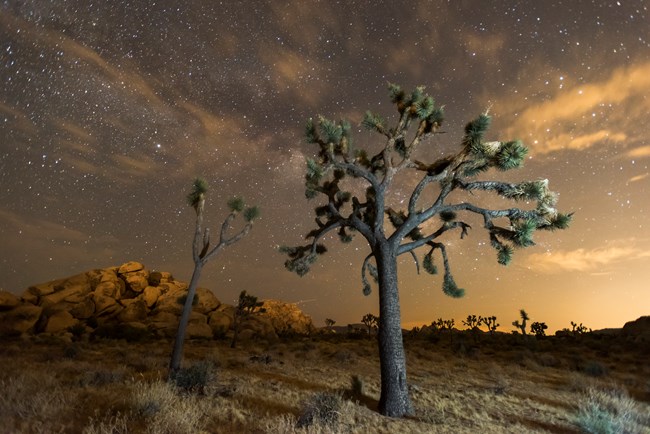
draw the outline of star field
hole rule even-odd
[[[445,136],[423,152],[429,161],[456,147],[466,122],[488,108],[493,118],[490,140],[520,138],[531,149],[525,167],[517,172],[487,176],[507,180],[549,178],[551,189],[560,193],[559,208],[576,213],[570,230],[536,236],[537,246],[517,253],[509,267],[499,266],[479,221],[465,240],[451,239],[449,249],[457,283],[468,290],[465,299],[451,300],[441,294],[439,278],[416,274],[411,260],[400,261],[400,285],[404,325],[423,324],[440,317],[460,320],[469,314],[497,316],[502,325],[511,323],[521,307],[554,330],[577,320],[593,328],[616,327],[650,311],[650,169],[650,137],[646,123],[650,107],[650,14],[646,1],[606,1],[492,2],[470,1],[374,2],[366,1],[210,2],[198,1],[112,2],[4,0],[0,8],[0,288],[20,294],[28,285],[134,259],[189,281],[194,216],[184,199],[193,177],[203,176],[211,187],[206,205],[207,224],[216,229],[225,215],[227,199],[236,194],[261,207],[263,215],[247,238],[224,252],[205,268],[201,283],[225,302],[232,302],[243,289],[260,297],[305,302],[301,306],[320,325],[327,316],[344,325],[377,310],[376,295],[361,295],[360,265],[368,250],[361,239],[344,246],[330,239],[329,251],[303,279],[285,271],[277,245],[298,245],[313,224],[313,203],[304,199],[304,161],[317,152],[303,140],[304,122],[310,117],[349,118],[355,128],[357,143],[371,146],[377,138],[359,127],[365,110],[379,111],[387,119],[392,113],[386,90],[389,80],[409,88],[422,84],[446,108]],[[409,196],[409,179],[403,179],[388,196],[396,205]]]

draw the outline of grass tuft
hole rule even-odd
[[[314,395],[303,404],[302,410],[297,422],[297,427],[308,427],[315,424],[319,424],[329,426],[335,426],[339,420],[340,412],[343,400],[340,394],[332,393],[323,393],[322,392]]]
[[[595,434],[630,434],[642,432],[639,425],[640,419],[636,402],[629,397],[626,392],[619,390],[604,390],[591,387],[587,390],[584,396],[584,401],[580,403],[579,409],[575,421],[576,425],[586,433]]]

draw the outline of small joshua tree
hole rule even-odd
[[[257,296],[249,295],[245,290],[240,293],[237,307],[235,311],[234,322],[234,332],[231,344],[231,348],[236,348],[237,340],[239,331],[239,327],[244,319],[255,312],[264,312],[263,302],[259,302]]]
[[[368,335],[371,335],[373,330],[377,329],[379,322],[379,317],[376,316],[370,313],[368,313],[362,318],[362,322],[368,329]]]
[[[467,319],[463,321],[462,321],[464,325],[468,327],[469,330],[473,330],[474,328],[479,327],[482,321],[482,317],[478,317],[475,315],[468,315]]]
[[[515,249],[534,245],[532,237],[536,230],[565,229],[572,215],[559,213],[555,207],[557,196],[549,190],[547,179],[514,183],[476,178],[490,170],[505,171],[521,167],[528,150],[520,141],[484,141],[491,119],[486,111],[467,124],[459,147],[447,155],[435,142],[422,153],[432,159],[426,162],[415,159],[416,153],[426,141],[442,133],[443,110],[421,86],[407,93],[399,85],[389,84],[389,95],[398,115],[392,123],[372,111],[367,111],[361,124],[379,135],[381,145],[372,150],[353,147],[351,124],[347,121],[334,121],[321,116],[306,123],[306,139],[318,150],[317,158],[307,160],[305,196],[309,199],[320,197],[324,202],[315,207],[316,227],[307,234],[307,245],[280,248],[287,255],[286,268],[303,276],[326,249],[321,241],[334,232],[343,243],[349,243],[355,234],[360,234],[367,242],[369,252],[360,268],[364,295],[371,293],[370,275],[379,286],[379,349],[381,378],[380,413],[400,418],[414,411],[409,396],[402,333],[397,272],[398,256],[411,255],[419,266],[416,250],[423,249],[422,266],[429,274],[437,274],[434,253],[442,262],[442,290],[447,295],[458,298],[465,294],[453,278],[447,250],[449,233],[457,231],[463,240],[469,233],[468,215],[478,216],[482,221],[499,264],[508,265]],[[415,180],[412,191],[404,202],[387,203],[398,175],[404,180]],[[510,206],[495,208],[479,203],[490,193],[528,206],[524,208]],[[474,203],[459,198],[470,197]]]
[[[336,322],[335,320],[328,318],[326,318],[325,321],[326,326],[328,330],[332,330],[332,328]]]
[[[521,323],[519,320],[515,320],[512,324],[512,325],[520,330],[523,335],[526,335],[526,328],[527,322],[529,319],[528,315],[523,308],[520,311]]]
[[[450,342],[453,346],[453,329],[455,324],[455,320],[454,319],[444,320],[440,318],[431,325],[435,325],[439,330],[445,330],[445,329],[449,330],[450,336]]]
[[[530,327],[531,333],[534,333],[537,338],[541,338],[545,337],[545,330],[549,328],[548,327],[544,322],[533,322]]]
[[[480,317],[480,322],[486,326],[488,331],[492,335],[497,329],[500,325],[495,321],[497,320],[496,316],[493,316],[489,317]]]
[[[253,222],[259,215],[259,209],[255,206],[246,208],[243,199],[235,197],[228,202],[230,212],[222,224],[218,243],[212,247],[209,228],[203,228],[203,217],[205,201],[205,195],[207,191],[207,181],[198,178],[193,182],[191,191],[187,197],[188,203],[196,211],[196,222],[192,248],[193,261],[195,265],[180,320],[170,363],[170,372],[172,376],[180,369],[183,353],[184,339],[202,269],[205,264],[225,248],[237,242],[247,235],[253,226]],[[231,236],[227,233],[231,230],[231,222],[242,212],[245,222],[244,227],[238,232]]]
[[[572,321],[570,323],[572,327],[572,328],[571,332],[575,335],[581,335],[591,331],[593,330],[589,329],[581,323],[579,324],[576,323]]]

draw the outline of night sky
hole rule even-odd
[[[458,148],[465,123],[489,108],[494,122],[487,139],[521,139],[531,149],[524,168],[508,173],[490,172],[481,179],[519,180],[550,179],[550,188],[560,194],[559,210],[576,212],[570,230],[536,234],[537,246],[516,252],[509,267],[499,266],[481,222],[473,222],[469,237],[450,239],[449,253],[456,283],[467,290],[464,299],[450,299],[441,292],[441,276],[417,275],[410,257],[399,262],[403,326],[427,323],[441,317],[460,321],[470,314],[495,316],[507,332],[523,307],[534,321],[545,321],[552,331],[579,321],[592,328],[616,327],[650,312],[650,3],[643,1],[330,1],[172,1],[4,0],[0,4],[0,288],[20,294],[30,284],[135,260],[188,281],[192,271],[191,246],[195,215],[184,199],[194,178],[202,175],[210,185],[206,207],[207,224],[216,232],[227,212],[226,201],[236,194],[261,207],[262,215],[247,238],[219,255],[205,267],[200,285],[212,289],[221,300],[232,304],[242,289],[263,298],[297,302],[320,326],[327,317],[344,326],[378,310],[377,291],[364,298],[359,269],[368,249],[361,237],[346,246],[331,238],[328,252],[303,279],[285,270],[278,245],[299,245],[313,225],[315,201],[304,199],[304,161],[318,152],[303,139],[305,120],[318,114],[351,120],[358,145],[381,146],[381,137],[363,130],[359,123],[368,108],[390,118],[395,113],[387,95],[387,82],[396,82],[409,89],[421,84],[446,110],[445,133],[424,146],[420,157],[431,161]],[[395,203],[408,197],[413,178],[402,179],[388,197]]]

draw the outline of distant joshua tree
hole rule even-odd
[[[512,324],[512,325],[520,330],[523,335],[526,335],[526,328],[527,322],[529,319],[528,315],[524,309],[520,310],[521,323],[519,320],[515,320]]]
[[[531,333],[534,333],[537,338],[540,338],[545,337],[545,330],[549,328],[548,327],[544,322],[533,322],[530,327]]]
[[[478,317],[475,315],[468,315],[467,319],[463,321],[462,321],[464,325],[468,327],[469,330],[473,330],[475,327],[479,327],[482,321],[482,317]]]
[[[193,183],[191,192],[187,196],[188,204],[193,207],[196,213],[196,222],[192,248],[193,260],[195,265],[179,324],[174,346],[170,362],[170,373],[172,377],[180,368],[183,355],[183,348],[186,330],[192,309],[192,307],[203,266],[225,248],[244,238],[252,228],[253,222],[260,214],[259,208],[255,206],[246,208],[243,199],[236,197],[227,202],[231,211],[222,224],[218,243],[212,247],[209,228],[203,228],[203,218],[205,199],[205,195],[207,191],[207,181],[197,178]],[[244,227],[236,234],[229,237],[228,233],[231,229],[231,224],[238,214],[243,212],[245,222]]]
[[[284,266],[302,276],[307,273],[317,258],[328,250],[320,241],[335,231],[342,242],[348,243],[357,232],[366,240],[370,251],[361,267],[363,294],[372,292],[368,274],[377,282],[379,291],[379,332],[378,337],[381,377],[380,413],[394,417],[402,417],[413,412],[409,394],[402,334],[397,272],[398,256],[411,255],[420,269],[416,249],[426,249],[422,259],[423,269],[435,275],[438,269],[434,263],[434,253],[440,256],[444,275],[442,279],[442,292],[453,297],[462,297],[465,291],[458,287],[452,275],[446,244],[450,231],[458,231],[464,239],[470,228],[466,217],[473,214],[481,218],[499,263],[505,265],[510,262],[515,249],[533,245],[532,235],[537,230],[565,229],[572,215],[559,213],[555,207],[557,196],[548,189],[548,180],[536,180],[516,183],[476,179],[489,170],[505,171],[521,167],[528,150],[520,141],[484,141],[491,119],[486,111],[467,124],[459,148],[443,157],[445,150],[436,143],[427,146],[420,155],[431,156],[433,161],[423,162],[414,158],[426,140],[442,134],[443,110],[421,86],[409,93],[396,84],[389,84],[389,94],[399,116],[391,125],[378,114],[367,111],[361,125],[379,134],[382,144],[372,151],[354,148],[351,135],[352,127],[348,121],[335,122],[322,116],[307,122],[306,139],[318,149],[317,159],[307,159],[305,196],[309,199],[320,197],[325,202],[315,208],[317,227],[306,235],[310,240],[306,245],[280,248],[289,256]],[[398,175],[405,181],[417,179],[406,202],[387,203]],[[527,209],[508,206],[496,209],[459,199],[484,200],[491,194],[532,206]],[[345,182],[346,177],[354,178],[353,182]]]
[[[500,325],[496,322],[497,318],[496,316],[492,316],[490,317],[479,317],[480,322],[486,326],[489,333],[492,334],[495,332]]]
[[[234,322],[234,331],[233,338],[231,342],[231,348],[236,348],[237,340],[240,326],[242,321],[251,314],[257,312],[264,312],[263,302],[258,302],[257,296],[249,295],[245,290],[240,293],[237,306],[235,311]]]
[[[328,318],[326,318],[325,320],[326,328],[327,326],[328,330],[332,330],[332,328],[336,322],[335,320]]]
[[[373,330],[374,330],[378,328],[379,321],[379,317],[376,316],[370,313],[364,315],[361,321],[367,327],[368,331],[368,335],[371,335]]]
[[[439,319],[433,322],[432,321],[431,327],[437,330],[449,330],[450,336],[450,343],[453,344],[453,329],[455,324],[455,320],[454,319],[444,320],[440,317]]]
[[[572,327],[572,328],[571,332],[575,335],[581,335],[585,333],[590,332],[593,330],[589,328],[588,328],[582,324],[583,323],[578,324],[572,321],[570,323]]]

